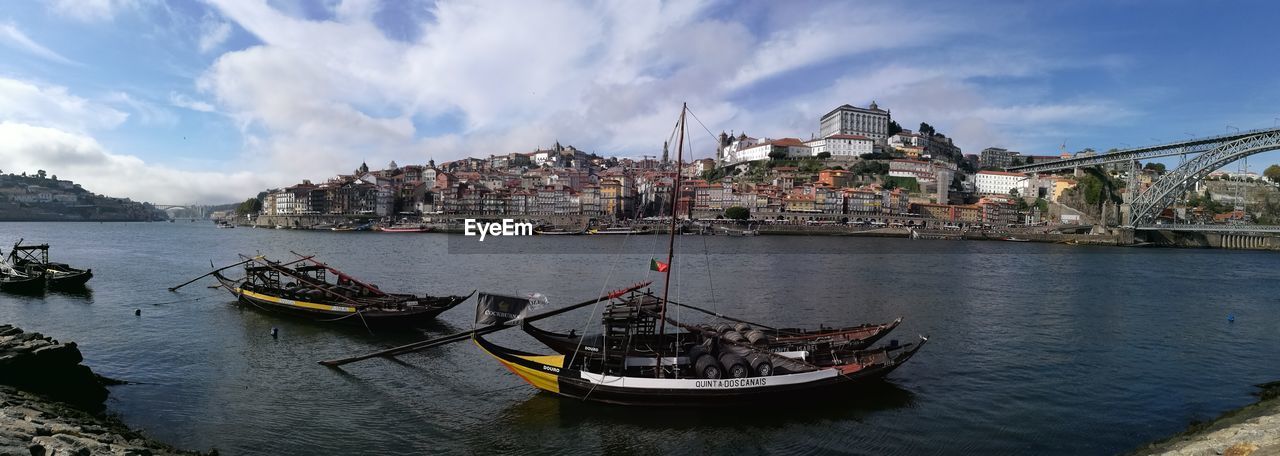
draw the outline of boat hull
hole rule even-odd
[[[819,397],[882,378],[911,358],[928,341],[922,337],[921,343],[904,345],[896,356],[886,358],[886,362],[867,366],[826,368],[813,371],[770,376],[729,379],[674,379],[604,376],[565,367],[566,355],[543,356],[516,351],[499,346],[479,336],[472,338],[478,346],[512,372],[538,389],[562,396],[590,402],[631,406],[678,407],[749,405],[763,402],[792,401],[802,397]]]
[[[44,277],[19,278],[15,277],[5,277],[0,279],[0,291],[23,294],[38,294],[44,292],[46,288],[46,282]]]
[[[435,298],[442,301],[439,305],[391,311],[378,309],[364,309],[359,311],[354,307],[340,303],[322,303],[282,297],[240,288],[236,282],[216,273],[215,278],[242,303],[267,312],[275,313],[322,322],[331,322],[385,328],[409,328],[422,326],[436,319],[439,315],[466,300],[469,296],[464,297],[458,296]]]

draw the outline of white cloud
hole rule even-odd
[[[123,123],[130,115],[106,105],[98,103],[70,94],[65,87],[55,86],[42,86],[19,80],[0,77],[0,120],[15,121],[79,132],[96,129],[113,129]]]
[[[214,106],[207,102],[196,100],[184,94],[176,92],[171,92],[169,96],[170,104],[174,106],[201,112],[214,112],[215,110]]]
[[[79,63],[71,60],[31,39],[13,24],[0,24],[0,43],[10,47],[36,56],[44,59],[64,64],[73,65],[79,65]]]
[[[178,124],[178,119],[176,115],[168,110],[149,102],[137,99],[124,92],[114,92],[105,97],[104,101],[116,104],[122,104],[126,106],[137,114],[136,118],[143,126],[172,126]]]
[[[231,32],[231,25],[228,23],[212,15],[207,15],[200,25],[200,35],[198,41],[198,47],[201,53],[206,53],[216,48],[226,41],[229,37]]]
[[[166,204],[185,204],[193,202],[231,202],[240,201],[281,180],[281,176],[269,173],[243,171],[232,173],[194,172],[147,164],[137,157],[109,152],[91,137],[46,127],[6,121],[0,123],[0,163],[5,163],[4,172],[33,171],[43,169],[64,179],[73,180],[93,192],[115,197],[128,197],[135,200]]]
[[[49,7],[57,14],[75,20],[83,22],[103,22],[113,20],[118,13],[125,10],[139,8],[141,0],[53,0]]]

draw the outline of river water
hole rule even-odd
[[[211,223],[0,223],[0,242],[51,243],[54,260],[95,269],[90,294],[53,294],[40,298],[0,295],[0,321],[80,344],[88,365],[103,375],[136,383],[112,388],[108,409],[151,436],[187,449],[217,448],[225,454],[399,454],[454,453],[588,454],[825,453],[892,455],[939,454],[1111,454],[1126,451],[1253,400],[1250,385],[1280,379],[1280,314],[1277,310],[1279,255],[1263,252],[1107,248],[1024,243],[818,237],[681,237],[672,296],[755,321],[812,326],[906,319],[891,337],[905,342],[927,333],[931,343],[882,386],[860,390],[854,397],[727,410],[652,410],[593,405],[537,393],[471,344],[460,343],[392,360],[376,359],[332,371],[315,363],[423,338],[413,333],[371,335],[361,328],[324,326],[241,308],[209,279],[171,294],[166,288],[238,259],[236,253],[290,257],[290,250],[312,254],[386,289],[438,294],[465,294],[475,289],[512,294],[541,292],[555,305],[574,303],[649,277],[648,261],[664,253],[665,236],[508,237],[504,248],[476,249],[476,238],[438,234],[345,233],[214,227]],[[423,333],[436,336],[470,328],[474,301],[446,313]],[[581,330],[594,322],[583,312],[547,320],[545,328]],[[493,340],[530,351],[545,351],[521,332],[494,334]]]

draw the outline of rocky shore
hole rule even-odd
[[[1179,435],[1151,444],[1132,453],[1132,455],[1204,456],[1211,455],[1238,456],[1280,456],[1280,381],[1258,386],[1262,389],[1257,395],[1261,398],[1258,402],[1227,413],[1212,421],[1194,425]]]
[[[37,333],[30,333],[9,325],[0,325],[0,455],[177,455],[200,454],[176,449],[168,445],[147,439],[118,420],[103,413],[108,391],[104,386],[113,382],[97,375],[81,363],[81,353],[73,342],[62,343]]]

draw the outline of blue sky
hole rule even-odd
[[[907,129],[927,121],[971,153],[993,145],[1035,154],[1055,154],[1064,141],[1068,149],[1124,147],[1280,124],[1280,82],[1274,60],[1280,46],[1270,24],[1280,7],[1268,2],[702,2],[453,2],[294,0],[249,1],[59,0],[47,2],[10,1],[0,4],[0,171],[46,170],[99,192],[164,203],[237,201],[265,189],[349,171],[366,159],[374,168],[395,159],[400,164],[526,151],[558,141],[607,155],[636,156],[657,152],[684,100],[709,128],[770,137],[807,137],[817,130],[817,117],[839,104],[865,105],[874,99]],[[696,154],[710,155],[711,140],[695,136]],[[1263,154],[1250,163],[1257,170],[1278,158]]]

